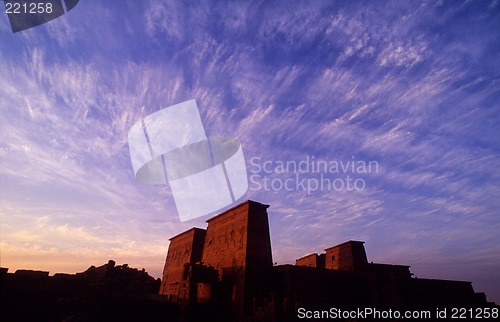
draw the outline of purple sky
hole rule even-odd
[[[280,264],[291,263],[299,257],[348,240],[364,240],[369,261],[409,265],[417,277],[471,280],[476,291],[486,292],[489,300],[500,302],[500,70],[500,5],[498,1],[262,1],[258,2],[150,1],[81,1],[71,12],[42,26],[12,34],[6,14],[0,14],[0,57],[1,267],[39,269],[55,272],[75,272],[113,260],[146,270],[157,278],[161,274],[170,237],[193,226],[204,228],[210,215],[181,224],[169,186],[151,186],[138,183],[133,176],[126,132],[137,120],[162,108],[195,98],[208,136],[224,135],[241,141],[252,183],[245,198],[269,204],[273,259]],[[379,171],[342,173],[280,172],[275,168],[279,161],[294,163],[311,160],[330,162],[377,162]],[[294,185],[293,189],[277,189],[286,179],[318,181],[322,177],[331,180],[357,179],[364,189],[319,189],[309,192]],[[264,189],[264,180],[274,181],[274,188]],[[258,171],[265,161],[270,171]]]

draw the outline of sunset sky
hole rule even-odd
[[[415,276],[472,281],[475,289],[500,304],[500,28],[500,1],[158,1],[104,1],[82,0],[72,11],[46,24],[13,34],[2,3],[0,18],[0,265],[12,272],[20,268],[73,273],[114,260],[144,269],[157,278],[161,275],[170,237],[194,226],[204,228],[210,215],[181,223],[169,185],[143,185],[134,178],[127,139],[128,129],[142,117],[174,104],[195,98],[207,136],[225,136],[237,139],[243,147],[250,187],[244,198],[268,204],[273,260],[279,264],[292,263],[299,257],[348,240],[363,240],[370,262],[410,265]],[[279,162],[292,164],[311,161],[342,164],[376,162],[372,171],[278,171]],[[348,176],[364,187],[305,190],[299,185],[278,189],[285,180],[346,180]],[[266,190],[264,181],[275,183]]]

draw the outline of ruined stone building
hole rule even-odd
[[[470,282],[413,278],[408,266],[368,263],[363,241],[350,241],[328,248],[321,254],[311,254],[296,260],[296,264],[273,266],[268,222],[267,205],[248,200],[208,220],[207,229],[193,228],[171,238],[164,269],[160,292],[171,302],[187,307],[198,304],[213,305],[230,311],[241,316],[271,316],[271,320],[287,320],[296,318],[298,307],[323,310],[333,307],[344,308],[372,307],[402,310],[416,308],[457,307],[482,307],[495,305],[487,302],[484,293],[475,293]]]
[[[226,306],[234,312],[251,314],[255,301],[263,300],[269,292],[268,286],[272,275],[272,259],[267,212],[268,206],[252,201],[247,201],[208,220],[208,229],[193,228],[171,238],[159,294],[167,295],[170,301],[183,305],[209,302]]]

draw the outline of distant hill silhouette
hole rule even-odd
[[[0,321],[6,321],[122,321],[178,321],[179,312],[178,307],[161,299],[158,294],[160,280],[152,277],[143,269],[130,268],[127,264],[115,265],[115,261],[111,260],[106,264],[98,267],[92,266],[82,273],[72,274],[57,274],[49,277],[49,272],[28,270],[18,270],[14,273],[8,273],[8,268],[0,268]]]

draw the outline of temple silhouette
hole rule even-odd
[[[172,303],[176,303],[187,310],[198,307],[207,307],[232,314],[233,320],[242,319],[285,321],[296,319],[299,308],[310,310],[328,310],[333,307],[342,309],[371,308],[398,310],[449,308],[456,307],[473,308],[496,307],[494,303],[487,302],[485,293],[475,293],[471,282],[414,278],[409,266],[368,263],[363,241],[350,241],[328,248],[321,254],[314,253],[297,259],[295,265],[273,265],[268,220],[267,205],[248,200],[207,220],[207,229],[192,228],[171,238],[167,254],[159,293]]]
[[[487,301],[484,293],[475,293],[471,282],[414,278],[409,266],[382,264],[368,262],[363,242],[351,240],[328,248],[319,254],[313,253],[297,259],[294,265],[273,265],[268,220],[267,205],[248,200],[207,220],[207,229],[192,228],[171,238],[165,263],[162,280],[153,278],[143,269],[132,268],[126,264],[118,265],[112,260],[101,266],[91,266],[84,272],[73,274],[55,274],[51,277],[47,271],[18,270],[10,274],[7,268],[0,268],[0,321],[63,321],[67,322],[124,321],[292,321],[313,318],[317,320],[362,321],[367,320],[394,321],[401,319],[382,316],[342,317],[335,318],[330,315],[332,308],[351,311],[367,308],[382,311],[407,311],[430,312],[430,317],[411,320],[445,321],[463,316],[462,320],[471,320],[467,314],[480,312],[484,320],[498,320],[499,306]],[[437,309],[447,311],[446,318],[436,316]],[[464,309],[456,314],[452,319],[452,309]]]

